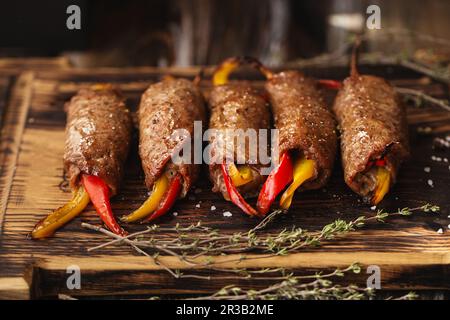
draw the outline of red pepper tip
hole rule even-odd
[[[222,174],[223,176],[226,188],[232,202],[247,214],[251,216],[258,216],[259,214],[255,209],[248,204],[239,192],[235,186],[234,186],[227,170],[227,165],[224,161],[221,165]]]
[[[100,177],[94,175],[82,174],[82,183],[88,195],[98,214],[109,230],[118,235],[123,235],[125,231],[120,227],[115,218],[112,211],[110,201],[109,199],[110,193],[109,187],[106,184]]]

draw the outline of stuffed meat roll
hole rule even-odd
[[[128,154],[131,136],[132,124],[129,110],[125,105],[124,100],[120,93],[110,85],[104,84],[98,84],[86,89],[82,89],[74,96],[66,106],[67,112],[66,139],[64,157],[64,164],[74,196],[68,204],[56,210],[46,218],[39,222],[31,234],[33,238],[41,238],[51,235],[56,229],[69,221],[83,210],[87,205],[91,201],[103,221],[110,230],[117,234],[124,234],[123,229],[119,226],[114,217],[110,206],[109,197],[116,194],[123,174],[125,162]]]
[[[354,54],[353,59],[351,76],[346,79],[335,100],[333,108],[338,121],[341,133],[341,155],[345,182],[352,190],[367,199],[373,204],[379,203],[394,183],[401,163],[406,159],[409,154],[408,132],[404,107],[393,87],[384,79],[369,75],[361,75],[357,72]]]
[[[251,86],[248,82],[243,81],[228,83],[228,75],[243,62],[238,58],[230,58],[222,63],[214,74],[213,82],[214,86],[209,97],[210,115],[209,130],[214,129],[218,132],[210,141],[212,162],[209,167],[210,177],[213,184],[213,192],[221,192],[225,200],[230,200],[250,216],[259,214],[244,199],[244,197],[256,196],[265,178],[261,171],[263,167],[260,161],[258,149],[259,144],[258,135],[260,129],[270,129],[270,113],[266,99],[261,91]],[[250,137],[257,139],[250,142]]]
[[[298,71],[288,71],[277,73],[273,73],[260,65],[259,67],[267,77],[265,87],[269,95],[270,99],[275,128],[278,129],[278,140],[277,145],[280,158],[277,165],[266,181],[260,193],[257,206],[259,211],[264,214],[268,212],[277,195],[289,184],[280,199],[280,207],[285,210],[290,207],[295,190],[300,189],[304,190],[321,188],[326,184],[332,172],[337,146],[337,139],[335,127],[335,121],[331,112],[328,108],[316,81],[306,77]]]
[[[194,164],[192,160],[188,161],[173,161],[175,155],[179,154],[179,148],[185,143],[191,143],[194,136],[194,121],[205,121],[205,109],[202,95],[196,84],[186,79],[175,79],[167,76],[163,81],[151,85],[142,96],[138,111],[139,133],[139,152],[145,177],[145,183],[151,193],[148,199],[141,207],[131,214],[124,217],[122,221],[131,222],[143,219],[150,221],[159,217],[166,213],[179,197],[184,197],[197,178],[200,168],[200,164]]]

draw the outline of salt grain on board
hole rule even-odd
[[[175,218],[178,214],[178,212],[173,212],[173,216],[175,216]]]
[[[217,208],[213,205],[212,207],[211,205],[211,211],[215,211],[216,209]]]
[[[432,170],[431,169],[430,167],[424,167],[424,171],[428,173]]]
[[[232,213],[228,211],[224,211],[226,212],[223,212],[223,216],[226,217],[231,217],[232,215]]]
[[[429,179],[428,178],[427,183],[430,187],[434,187],[433,180]]]
[[[437,233],[439,234],[443,234],[443,230],[441,227],[438,231],[437,229]]]

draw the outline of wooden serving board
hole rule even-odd
[[[234,274],[194,268],[172,257],[161,258],[164,263],[175,270],[191,268],[190,273],[202,275],[213,275],[212,280],[192,279],[175,279],[147,258],[135,254],[128,246],[116,246],[88,253],[86,249],[110,240],[101,234],[81,228],[81,221],[99,225],[99,220],[91,206],[78,218],[69,223],[52,238],[40,241],[32,241],[26,237],[36,222],[70,198],[63,174],[62,158],[64,145],[65,114],[62,106],[81,87],[97,82],[114,82],[121,88],[131,109],[136,110],[140,96],[148,85],[169,72],[177,76],[194,77],[198,69],[155,69],[151,68],[75,70],[66,67],[56,69],[28,71],[13,77],[6,93],[2,95],[2,85],[0,80],[0,103],[5,105],[1,134],[0,219],[0,298],[43,298],[66,294],[78,297],[87,296],[131,297],[155,295],[172,297],[210,294],[228,284],[234,284],[244,288],[258,288],[269,285],[270,280],[234,279]],[[371,264],[381,266],[381,288],[392,290],[450,290],[450,230],[449,163],[432,161],[431,156],[450,158],[450,152],[434,150],[431,145],[435,136],[444,137],[450,134],[450,113],[435,106],[415,107],[408,105],[412,158],[402,167],[397,184],[379,207],[395,211],[399,208],[420,206],[428,202],[441,206],[441,212],[436,214],[417,213],[412,216],[395,218],[384,223],[371,224],[340,239],[284,257],[276,257],[223,264],[221,268],[244,268],[285,267],[301,274],[347,266],[354,262],[363,264],[363,272],[345,279],[364,285],[367,277],[364,268]],[[310,230],[317,230],[338,218],[350,220],[360,215],[375,215],[369,206],[360,201],[343,182],[342,171],[337,160],[333,176],[325,189],[297,194],[290,212],[272,223],[266,230],[271,232],[295,225]],[[177,203],[174,210],[179,213],[177,217],[169,214],[157,222],[163,226],[172,226],[176,223],[187,225],[201,220],[205,225],[220,228],[224,233],[244,232],[255,226],[259,221],[248,217],[210,190],[211,186],[204,171],[197,185],[202,191]],[[135,142],[127,163],[126,176],[119,194],[112,201],[114,213],[120,216],[138,207],[147,194],[137,153],[137,147]],[[419,89],[438,97],[448,97],[448,87],[428,81],[408,72],[398,72],[391,66],[378,66],[362,70],[389,77],[395,85]],[[67,276],[66,267],[77,264],[81,270],[81,290],[68,290],[66,284]],[[317,68],[306,71],[312,76],[341,78],[349,71],[342,67],[330,76],[330,70]],[[425,135],[418,133],[418,127],[431,127],[433,133]],[[127,226],[128,231],[143,230],[144,225]],[[224,217],[223,211],[231,211],[232,217]],[[433,188],[426,183],[430,178],[434,184]],[[426,173],[423,167],[430,167],[432,172]],[[261,81],[249,75],[260,86]],[[218,208],[214,211],[209,210],[212,205]],[[329,93],[329,100],[332,101],[333,93]],[[200,209],[195,207],[201,201]],[[442,228],[443,234],[436,232]]]

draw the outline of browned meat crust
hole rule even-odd
[[[173,134],[176,129],[185,129],[193,139],[194,135],[194,121],[205,121],[205,110],[203,98],[200,91],[191,81],[184,79],[165,79],[167,80],[150,85],[143,95],[139,107],[138,114],[140,138],[139,143],[139,151],[145,176],[145,184],[150,189],[162,172],[166,165],[181,174],[183,178],[183,188],[181,196],[185,196],[198,175],[200,166],[193,164],[184,164],[176,165],[170,162],[172,155],[178,152],[178,148],[186,141],[187,136],[175,138]]]
[[[274,75],[265,85],[270,97],[275,126],[279,131],[279,149],[280,155],[287,151],[293,150],[316,162],[316,176],[301,187],[307,189],[316,189],[325,185],[332,172],[337,146],[337,137],[333,115],[326,105],[321,93],[317,88],[314,80],[306,77],[298,71],[286,71]]]
[[[341,150],[345,181],[353,191],[363,196],[369,196],[377,185],[373,169],[369,171],[367,167],[370,160],[375,160],[385,155],[390,168],[393,183],[395,180],[399,165],[409,154],[408,134],[405,110],[392,86],[382,78],[366,75],[355,75],[346,79],[336,98],[333,108],[339,124],[341,133]]]
[[[111,88],[101,89],[102,90],[86,89],[80,90],[70,101],[66,106],[68,114],[66,130],[66,138],[64,158],[64,165],[73,188],[79,183],[79,173],[84,173],[98,176],[110,187],[112,194],[116,194],[120,181],[123,175],[123,167],[127,157],[130,143],[132,126],[130,114],[120,94]]]
[[[235,83],[218,86],[213,88],[210,94],[209,101],[211,112],[209,128],[223,132],[228,129],[242,129],[244,134],[249,129],[269,129],[270,121],[270,115],[267,102],[264,98],[260,91],[254,88],[248,82],[235,82]],[[248,143],[248,139],[245,139],[246,143],[242,144],[231,136],[222,135],[218,135],[210,138],[210,153],[215,162],[209,166],[210,178],[213,184],[213,191],[222,193],[225,199],[229,199],[228,193],[225,186],[219,164],[228,159],[233,159],[240,164],[247,164],[251,166],[254,178],[253,182],[242,186],[238,188],[243,196],[252,196],[257,195],[258,190],[264,181],[264,177],[260,173],[261,165],[258,158],[251,163],[250,150]],[[219,146],[225,146],[225,152],[220,152]]]

